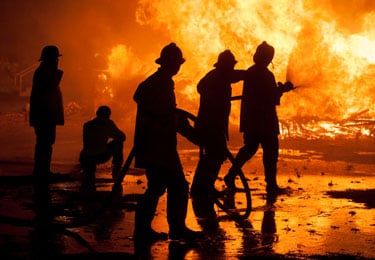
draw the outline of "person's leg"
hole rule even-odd
[[[215,182],[219,172],[222,162],[210,157],[209,155],[202,155],[199,160],[194,176],[190,192],[192,197],[200,196],[202,195],[206,195],[209,187],[212,188]]]
[[[80,158],[80,163],[83,171],[82,175],[81,191],[87,193],[95,192],[96,190],[95,179],[96,165],[95,158],[91,158],[87,156],[85,156],[81,151]]]
[[[135,220],[134,239],[143,241],[144,240],[154,240],[167,239],[167,234],[160,233],[156,233],[152,228],[152,221],[154,217],[157,207],[160,196],[161,196],[165,193],[167,185],[166,182],[166,176],[162,169],[155,167],[146,169],[146,176],[148,181],[147,188],[145,192],[138,201],[135,213]]]
[[[199,161],[197,169],[194,176],[193,182],[191,188],[191,193],[193,208],[196,216],[202,218],[216,218],[216,213],[214,209],[214,190],[215,192],[214,185],[221,167],[221,163],[214,160],[207,155],[202,155]]]
[[[34,175],[47,177],[50,172],[50,167],[52,155],[52,147],[55,141],[56,133],[56,125],[40,125],[34,127],[36,137],[36,141],[34,159]]]
[[[191,192],[193,207],[195,213],[197,217],[206,218],[215,218],[216,214],[214,207],[215,190],[214,186],[222,164],[226,159],[226,151],[227,149],[225,136],[215,133],[210,133],[206,135],[204,151],[201,152],[200,159],[196,170],[191,188]]]
[[[270,135],[272,136],[267,136],[262,139],[262,143],[261,143],[263,151],[263,161],[265,177],[267,194],[276,193],[278,192],[279,188],[277,182],[276,173],[277,175],[277,165],[279,150],[279,143],[278,136],[276,135]]]
[[[116,140],[114,140],[107,144],[108,148],[108,149],[112,157],[112,177],[115,182],[119,176],[123,162],[123,142],[120,142]]]
[[[228,173],[224,178],[224,180],[228,188],[233,188],[236,186],[234,185],[236,174],[237,176],[237,171],[242,168],[243,165],[254,156],[258,149],[260,141],[256,134],[244,133],[244,144],[240,149],[238,153],[235,158],[235,162],[230,169]]]
[[[167,219],[169,226],[169,237],[172,239],[177,239],[192,240],[201,237],[201,232],[197,232],[192,230],[187,227],[185,221],[187,213],[189,185],[185,178],[182,167],[172,170],[166,169],[164,173],[168,176],[167,179]]]
[[[201,193],[203,186],[204,181],[203,181],[205,169],[206,167],[205,165],[206,163],[203,157],[201,156],[199,159],[197,167],[195,171],[191,187],[190,192],[191,196],[193,197],[197,196]]]
[[[185,221],[187,212],[189,185],[185,178],[184,174],[182,169],[176,169],[174,170],[165,170],[165,174],[167,175],[167,220],[169,224],[170,230],[185,228]]]
[[[49,181],[50,167],[52,152],[52,146],[55,140],[55,135],[56,127],[53,125],[41,125],[33,127],[36,135],[36,141],[34,159],[34,167],[33,171],[34,183],[34,191],[35,201],[37,205],[37,208],[46,208],[49,203],[50,199],[49,186]]]

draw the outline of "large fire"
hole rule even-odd
[[[265,40],[276,48],[275,57],[270,67],[279,82],[289,80],[298,86],[296,90],[283,96],[281,105],[278,109],[283,135],[300,135],[308,133],[313,136],[318,132],[324,132],[328,135],[374,135],[375,101],[375,30],[373,26],[375,19],[375,12],[366,12],[366,1],[352,1],[276,0],[272,1],[256,0],[212,0],[208,1],[194,0],[139,0],[136,15],[139,24],[158,30],[180,46],[183,51],[186,61],[179,74],[175,77],[178,106],[196,113],[199,103],[199,97],[196,91],[197,82],[211,69],[221,51],[229,49],[234,53],[238,61],[237,68],[243,69],[252,65],[252,57],[256,46]],[[123,75],[129,77],[142,75],[146,76],[155,65],[152,59],[141,62],[126,45],[113,46],[112,52],[109,56],[109,71],[116,77]],[[239,103],[235,102],[231,115],[231,123],[238,125]],[[165,44],[155,44],[154,59],[158,56],[161,48]],[[241,84],[235,84],[233,88],[233,94],[237,95],[241,93]],[[356,13],[356,20],[350,21],[345,20],[350,12]]]

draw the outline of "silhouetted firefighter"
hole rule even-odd
[[[191,189],[191,193],[194,211],[197,217],[208,219],[210,221],[216,218],[216,214],[214,208],[214,201],[215,193],[214,184],[219,173],[222,163],[226,160],[227,156],[228,123],[231,107],[231,99],[232,91],[231,84],[243,80],[245,70],[235,70],[234,67],[237,62],[233,54],[228,49],[219,54],[217,62],[214,65],[215,68],[206,74],[199,82],[197,88],[200,98],[200,104],[197,119],[195,126],[201,148],[200,156],[194,177]]]
[[[279,134],[279,127],[276,106],[280,104],[280,99],[283,93],[294,89],[292,82],[280,83],[276,83],[274,75],[267,67],[271,62],[274,56],[274,48],[263,41],[257,48],[253,58],[255,64],[248,69],[245,76],[244,81],[241,105],[240,124],[240,131],[243,132],[244,145],[240,150],[236,157],[236,163],[225,177],[224,180],[228,187],[234,187],[234,183],[236,167],[240,167],[257,152],[259,145],[261,145],[263,150],[263,161],[267,195],[272,198],[284,191],[278,186],[276,178],[279,144],[278,136]]]
[[[36,141],[34,157],[34,166],[33,173],[35,181],[35,192],[39,203],[42,201],[46,202],[49,198],[48,187],[48,179],[52,172],[50,169],[53,145],[56,137],[56,125],[64,125],[64,113],[62,95],[59,85],[63,75],[63,71],[58,68],[58,60],[61,55],[57,47],[52,45],[43,47],[39,61],[40,65],[34,73],[30,101],[30,114],[29,118],[30,126],[34,127],[36,137]]]
[[[188,194],[189,187],[184,175],[183,170],[177,150],[177,138],[176,101],[174,91],[174,82],[172,78],[180,69],[185,60],[180,50],[174,42],[163,48],[159,57],[155,62],[160,65],[157,71],[139,85],[134,95],[134,99],[137,104],[137,111],[134,144],[135,154],[135,167],[145,169],[148,182],[147,189],[138,202],[135,215],[135,223],[134,238],[136,243],[145,241],[150,242],[157,240],[164,240],[168,238],[168,234],[155,232],[151,226],[160,197],[167,191],[167,219],[169,226],[169,238],[174,239],[184,239],[188,240],[196,238],[201,233],[193,231],[186,227],[185,220],[187,212]]]
[[[123,160],[123,142],[127,139],[125,135],[110,118],[111,110],[108,106],[100,106],[96,112],[96,117],[83,125],[83,148],[80,154],[80,161],[83,171],[82,191],[89,192],[95,191],[95,174],[97,165],[107,162],[112,158],[112,177],[114,181],[116,181],[120,173]],[[120,192],[122,189],[121,184],[119,183],[117,188]]]

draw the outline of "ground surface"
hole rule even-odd
[[[289,188],[287,194],[281,195],[273,205],[266,205],[261,156],[261,151],[243,167],[252,191],[253,209],[247,221],[237,222],[227,218],[225,213],[218,209],[219,229],[205,233],[207,238],[194,244],[185,244],[178,241],[168,241],[155,243],[143,251],[147,257],[157,259],[234,259],[251,257],[312,259],[348,257],[354,259],[375,259],[375,141],[369,137],[356,140],[282,140],[279,164],[279,185]],[[134,258],[134,246],[132,238],[135,202],[138,196],[144,192],[146,182],[142,171],[133,170],[124,178],[122,195],[114,199],[106,211],[89,224],[70,228],[52,226],[48,238],[38,236],[35,229],[31,182],[34,135],[20,111],[15,110],[0,115],[0,149],[0,259],[27,259],[41,247],[43,252],[56,254],[53,258],[85,259],[123,259]],[[79,171],[77,159],[81,144],[81,126],[88,118],[81,115],[68,116],[66,125],[58,129],[53,158],[53,170],[60,173],[52,178],[51,191],[53,200],[51,208],[55,219],[60,224],[74,223],[96,213],[109,194],[112,184],[109,165],[99,167],[97,178],[97,192],[90,197],[83,197],[79,190]],[[191,182],[198,157],[198,152],[195,146],[183,146],[180,151],[186,177]],[[157,231],[168,231],[165,215],[165,196],[162,196],[153,225]],[[193,229],[202,230],[193,212],[189,201],[187,224]],[[125,156],[130,152],[131,138],[126,141]],[[222,176],[231,165],[227,161],[223,166]],[[235,154],[238,149],[238,143],[230,147]],[[219,177],[218,186],[223,184]]]

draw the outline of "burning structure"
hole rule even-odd
[[[118,117],[126,117],[123,128],[133,130],[135,107],[131,98],[138,83],[157,66],[153,62],[162,46],[172,40],[182,48],[186,62],[175,79],[178,106],[195,114],[198,105],[197,82],[213,65],[218,54],[225,49],[231,49],[238,61],[237,68],[247,68],[253,63],[252,58],[256,45],[265,40],[275,47],[276,54],[271,68],[279,81],[291,80],[298,87],[294,92],[284,97],[278,110],[283,137],[303,136],[313,138],[344,136],[348,137],[375,136],[375,31],[372,25],[375,18],[375,2],[370,0],[347,0],[343,1],[325,0],[280,0],[272,1],[250,0],[214,0],[208,1],[186,0],[180,1],[166,0],[112,1],[96,0],[88,1],[37,1],[31,4],[20,1],[3,1],[4,23],[17,20],[20,25],[23,19],[36,26],[37,36],[28,44],[30,48],[35,46],[34,56],[46,42],[52,42],[60,46],[64,55],[60,64],[65,69],[66,79],[63,83],[67,99],[80,97],[79,103],[93,99],[92,106],[107,103],[117,106],[120,111]],[[238,131],[239,102],[233,104],[231,116],[232,130]],[[233,94],[241,94],[241,83],[233,86]],[[27,13],[39,12],[34,19]],[[29,11],[20,11],[21,5]],[[25,19],[18,14],[28,14]],[[2,43],[9,49],[10,44]],[[12,36],[9,41],[18,39]]]

